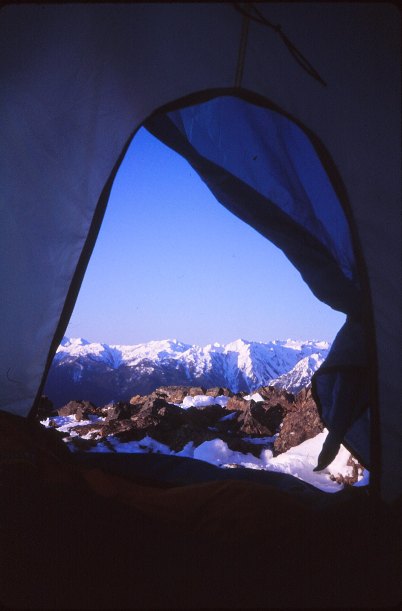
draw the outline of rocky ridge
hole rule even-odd
[[[43,398],[40,413],[41,420],[48,414],[49,425],[57,428],[56,416],[68,417],[73,415],[77,424],[69,428],[68,432],[61,432],[65,439],[78,449],[89,450],[112,436],[123,442],[142,440],[146,435],[168,446],[173,452],[180,452],[190,441],[196,446],[206,441],[218,438],[226,442],[230,449],[259,456],[263,448],[269,447],[276,455],[316,435],[324,429],[310,390],[304,390],[295,396],[268,386],[259,388],[257,392],[250,396],[243,392],[235,394],[225,388],[211,388],[174,386],[170,387],[160,387],[148,395],[136,395],[128,402],[119,401],[99,407],[88,401],[72,401],[55,411],[47,398]],[[262,437],[267,442],[256,445],[255,440]]]

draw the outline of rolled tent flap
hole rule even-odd
[[[362,300],[348,221],[316,151],[302,129],[271,108],[253,104],[236,96],[222,96],[203,103],[164,113],[157,113],[145,123],[146,129],[188,160],[221,204],[278,246],[295,266],[317,298],[348,315],[347,322],[338,334],[327,359],[315,376],[314,390],[323,420],[330,431],[330,439],[339,444],[344,441],[365,465],[369,466],[369,433],[367,387],[367,352],[364,347],[364,327],[358,322],[362,316]]]
[[[323,468],[332,461],[339,449],[340,443],[345,443],[358,459],[368,468],[372,468],[370,453],[370,403],[369,390],[367,348],[364,335],[364,329],[362,323],[349,317],[338,333],[333,343],[330,351],[325,361],[313,376],[312,383],[313,394],[322,417],[329,430],[328,436],[318,462],[318,466]]]

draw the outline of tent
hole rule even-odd
[[[314,393],[331,434],[320,458],[322,467],[342,440],[371,470],[370,494],[391,503],[401,498],[402,482],[400,397],[401,367],[400,82],[400,15],[391,3],[257,3],[9,4],[0,10],[1,182],[2,219],[0,227],[2,296],[0,304],[2,331],[0,354],[0,410],[24,420],[36,411],[51,361],[66,329],[104,214],[114,178],[136,131],[143,126],[186,158],[222,204],[279,246],[296,266],[316,297],[347,315],[347,322],[336,338],[330,355],[314,379]]]

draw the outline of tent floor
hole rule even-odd
[[[292,476],[283,473],[241,468],[224,469],[196,459],[158,454],[90,453],[74,453],[71,458],[78,467],[91,468],[99,468],[110,474],[122,476],[138,483],[164,488],[230,480],[249,482],[271,486],[278,490],[290,494],[302,504],[313,509],[323,508],[336,503],[341,503],[367,494],[367,490],[361,490],[348,488],[335,494],[328,494],[307,483]]]
[[[90,455],[71,458],[55,437],[24,422],[19,432],[15,427],[15,420],[0,415],[0,451],[10,459],[2,461],[0,472],[1,567],[0,600],[8,608],[43,609],[103,609],[276,608],[381,607],[396,604],[400,598],[401,534],[400,515],[396,507],[374,507],[365,493],[324,495],[334,501],[314,507],[311,494],[300,493],[281,489],[279,480],[245,481],[242,469],[215,482],[211,475],[225,471],[194,463],[193,481],[187,461],[174,461],[178,470],[173,477],[171,460],[153,460],[149,457]],[[164,471],[163,483],[154,484]]]

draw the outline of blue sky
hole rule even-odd
[[[220,205],[188,163],[141,128],[131,145],[116,178],[103,224],[73,314],[66,332],[68,336],[115,344],[135,344],[157,339],[175,338],[184,342],[202,345],[213,342],[226,343],[239,338],[261,341],[276,339],[322,339],[332,341],[346,317],[318,301],[282,252]]]

